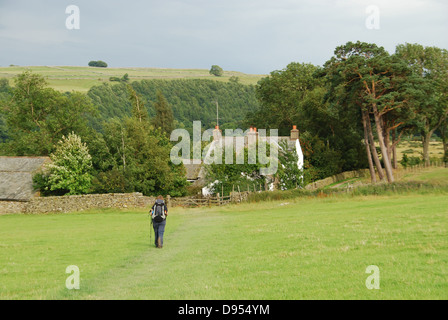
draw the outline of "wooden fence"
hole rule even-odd
[[[227,205],[233,203],[239,203],[247,201],[248,195],[252,192],[233,192],[228,196],[222,196],[219,194],[213,197],[212,196],[206,197],[193,197],[175,198],[167,197],[167,203],[169,207],[200,207],[209,206],[207,207],[216,206],[222,206]]]

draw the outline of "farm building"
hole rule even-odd
[[[260,136],[256,128],[250,128],[244,137],[224,136],[218,125],[213,132],[213,141],[210,146],[207,156],[211,154],[215,148],[225,145],[231,145],[234,151],[237,154],[241,152],[247,147],[260,141],[263,141],[270,144],[276,143],[280,151],[285,142],[287,150],[296,152],[299,158],[298,167],[303,169],[303,154],[299,138],[299,131],[296,126],[292,128],[290,136],[277,136],[273,137],[267,136]],[[187,160],[183,162],[187,172],[187,180],[195,186],[200,186],[205,187],[203,190],[203,194],[208,194],[205,179],[205,170],[203,164],[200,160],[198,165],[195,161]],[[272,189],[275,186],[271,186]]]
[[[27,201],[36,196],[36,192],[33,187],[33,183],[32,179],[34,174],[40,170],[47,163],[51,161],[49,157],[0,157],[0,201]]]

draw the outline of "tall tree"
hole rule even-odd
[[[359,105],[368,110],[368,115],[372,114],[375,124],[378,142],[381,150],[387,178],[389,182],[393,182],[394,178],[388,143],[386,136],[388,127],[385,123],[387,115],[394,110],[407,107],[403,98],[402,91],[402,87],[409,73],[407,67],[401,60],[389,55],[385,49],[374,44],[359,42],[355,43],[349,42],[347,44],[337,47],[335,51],[335,55],[325,64],[325,69],[332,88],[343,86],[345,96],[347,101],[354,105],[358,102]]]
[[[298,125],[298,122],[302,120],[299,115],[302,103],[308,95],[313,90],[323,83],[321,80],[313,76],[318,68],[312,64],[298,63],[290,63],[285,69],[271,72],[270,76],[264,78],[260,80],[256,88],[257,96],[261,105],[260,109],[254,114],[252,114],[248,117],[248,121],[253,121],[248,125],[256,125],[260,128],[272,128],[279,129],[280,134],[289,135],[291,129],[293,125]]]
[[[95,109],[86,95],[79,93],[64,94],[47,87],[47,81],[41,76],[27,71],[15,78],[15,86],[12,90],[12,99],[6,102],[3,107],[7,124],[10,140],[8,144],[10,155],[49,155],[63,135],[67,135],[73,131],[80,135],[85,134],[88,129],[88,121],[95,113]]]
[[[129,100],[131,101],[132,107],[132,111],[131,111],[134,118],[135,118],[140,122],[147,122],[149,118],[149,116],[146,108],[143,101],[142,97],[133,89],[131,85],[128,85]]]
[[[173,130],[175,129],[174,124],[174,118],[173,111],[171,107],[162,92],[159,89],[156,94],[157,98],[156,102],[154,104],[156,115],[153,120],[153,124],[156,129],[160,129],[166,136],[170,136]]]
[[[413,73],[412,82],[409,83],[409,99],[415,109],[416,118],[414,122],[418,132],[421,134],[423,145],[423,156],[425,165],[430,165],[429,148],[430,140],[436,130],[440,128],[446,120],[448,115],[448,51],[435,47],[427,47],[417,44],[407,44],[397,46],[396,51],[396,55],[405,61],[410,67]]]

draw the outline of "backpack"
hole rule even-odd
[[[165,208],[165,203],[162,201],[157,201],[154,208],[153,217],[154,222],[159,223],[163,222],[166,218],[164,210]]]

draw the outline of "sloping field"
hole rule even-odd
[[[239,72],[225,71],[223,77],[217,77],[209,74],[209,71],[204,69],[173,69],[151,68],[103,68],[87,67],[65,66],[37,66],[23,67],[13,66],[11,67],[4,67],[0,68],[0,78],[7,78],[11,80],[15,76],[27,70],[40,74],[46,77],[51,87],[61,91],[72,91],[72,90],[84,92],[88,91],[92,86],[110,82],[109,77],[116,77],[120,78],[127,73],[131,81],[150,79],[163,79],[167,80],[178,79],[205,79],[222,81],[227,82],[233,76],[238,78],[240,83],[247,84],[256,84],[264,75],[250,75]]]
[[[169,218],[164,249],[156,249],[150,244],[149,219],[144,211],[101,211],[78,214],[29,216],[22,215],[0,216],[0,299],[160,299],[309,299],[448,299],[448,197],[446,193],[416,194],[382,197],[302,198],[285,202],[269,202],[217,208],[188,209],[174,208]],[[66,268],[72,265],[79,266],[81,281],[79,292],[66,290]],[[366,267],[376,265],[380,271],[380,290],[366,289]]]

